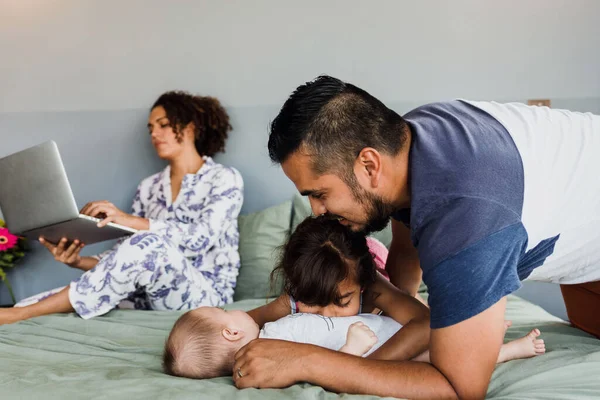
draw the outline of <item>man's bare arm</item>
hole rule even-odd
[[[430,355],[432,364],[446,376],[460,398],[485,398],[490,379],[497,362],[499,352],[503,343],[504,331],[504,319],[506,307],[506,298],[502,298],[499,302],[477,315],[459,323],[445,328],[432,330],[431,336]]]
[[[255,387],[261,388],[274,387],[286,387],[302,380],[338,392],[355,393],[418,399],[447,398],[484,398],[501,347],[504,329],[503,324],[506,302],[504,298],[490,308],[471,318],[446,328],[432,330],[430,354],[432,363],[382,361],[365,359],[308,345],[274,340],[255,340],[237,352],[234,368],[234,380],[238,388]]]
[[[257,339],[237,352],[233,372],[234,382],[239,389],[250,387],[263,388],[281,388],[290,386],[297,382],[307,382],[321,386],[330,391],[407,398],[444,399],[456,397],[452,387],[441,373],[430,364],[414,362],[397,362],[372,360],[326,349],[317,346],[270,339]]]
[[[417,251],[413,245],[410,236],[410,229],[400,222],[392,219],[392,227],[393,237],[386,265],[386,270],[389,274],[390,280],[394,285],[412,296],[416,296],[422,277],[422,272]]]

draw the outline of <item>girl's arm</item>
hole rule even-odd
[[[430,337],[430,324],[429,310],[426,306],[413,297],[401,291],[378,273],[376,281],[368,290],[366,298],[371,300],[373,306],[382,310],[385,314],[404,326],[383,345],[368,357],[372,359],[401,361],[410,360],[428,349]]]
[[[276,299],[263,306],[259,307],[248,312],[261,329],[265,323],[272,322],[289,315],[291,311],[290,300],[289,295],[282,294]]]

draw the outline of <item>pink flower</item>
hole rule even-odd
[[[16,245],[18,241],[18,237],[12,234],[5,228],[0,228],[0,252],[8,250],[12,248]]]

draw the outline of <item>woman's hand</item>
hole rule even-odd
[[[97,201],[86,204],[79,213],[102,219],[98,224],[98,227],[103,227],[112,222],[117,224],[131,227],[131,220],[133,216],[122,211],[109,201]]]
[[[45,240],[44,238],[40,237],[39,239],[40,243],[46,247],[53,255],[55,260],[62,263],[74,268],[79,268],[82,258],[79,253],[85,245],[77,240],[73,241],[66,249],[67,240],[66,238],[62,238],[57,245],[55,245]]]

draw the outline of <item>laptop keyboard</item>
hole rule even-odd
[[[134,233],[138,232],[137,230],[126,226],[118,225],[120,224],[109,223],[108,226],[112,226],[128,232],[130,233]],[[101,221],[102,219],[97,218],[93,217],[87,215],[79,214],[79,217],[97,223]]]
[[[81,218],[95,222],[100,222],[101,220],[97,218],[82,214],[79,214],[80,219]]]

